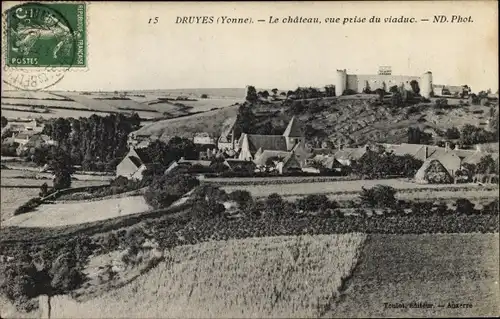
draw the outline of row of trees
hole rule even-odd
[[[45,126],[43,132],[54,140],[62,148],[68,151],[71,157],[71,162],[75,165],[82,165],[83,170],[102,170],[106,168],[111,169],[119,162],[126,153],[128,149],[127,144],[128,134],[140,128],[140,117],[135,113],[129,117],[122,114],[112,114],[104,117],[93,115],[88,118],[59,118],[49,122]]]

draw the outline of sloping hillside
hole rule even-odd
[[[183,117],[159,121],[143,127],[134,133],[138,136],[150,136],[162,138],[170,136],[193,137],[196,132],[206,132],[210,134],[218,135],[222,128],[224,122],[227,118],[236,116],[238,111],[238,105],[233,105],[222,109],[205,112]]]
[[[344,96],[340,98],[311,99],[291,101],[257,102],[250,105],[257,118],[257,124],[263,134],[276,134],[285,127],[293,114],[303,123],[307,126],[306,137],[310,142],[317,138],[315,147],[319,147],[321,140],[329,140],[334,143],[340,143],[352,145],[363,145],[369,142],[394,143],[408,142],[407,127],[416,127],[439,138],[438,134],[452,127],[460,128],[466,124],[489,129],[490,107],[477,105],[467,106],[465,100],[460,104],[455,105],[457,101],[449,102],[450,108],[436,108],[433,101],[400,108],[392,108],[388,99],[382,104],[376,102],[377,96],[360,94],[352,96]],[[197,132],[207,132],[216,136],[221,133],[222,123],[229,117],[236,116],[239,105],[235,105],[228,108],[170,120],[161,121],[145,127],[138,131],[138,135],[147,136],[176,135],[191,137]]]

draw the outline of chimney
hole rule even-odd
[[[428,146],[426,146],[428,145],[424,146],[425,155],[423,156],[425,156],[424,160],[426,160],[428,157],[429,156],[428,151]]]
[[[445,150],[447,153],[450,149],[450,144],[447,140],[447,142],[445,142]]]

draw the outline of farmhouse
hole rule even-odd
[[[116,176],[123,176],[129,179],[133,179],[142,180],[142,174],[148,167],[148,166],[152,165],[152,161],[146,151],[146,149],[137,149],[131,146],[128,153],[123,159],[116,167]]]
[[[428,184],[446,184],[453,183],[454,180],[452,176],[445,167],[441,164],[439,160],[433,159],[427,159],[420,168],[417,172],[415,176],[415,180],[417,183]]]

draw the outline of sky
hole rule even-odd
[[[498,9],[496,1],[440,1],[382,2],[315,2],[259,3],[255,2],[237,3],[228,2],[214,3],[180,3],[90,2],[87,9],[88,67],[85,71],[69,70],[59,83],[48,89],[53,90],[133,90],[191,88],[235,88],[250,85],[263,88],[291,89],[300,86],[322,86],[334,83],[335,69],[345,69],[352,74],[375,74],[381,65],[391,66],[394,75],[419,75],[427,71],[432,71],[435,84],[470,85],[474,91],[490,88],[495,92],[498,87]],[[325,18],[374,17],[415,17],[419,22],[411,24],[383,24],[355,23],[343,25],[324,23]],[[176,18],[181,16],[252,17],[254,24],[176,24]],[[282,18],[290,16],[319,17],[321,24],[279,24],[259,23],[258,19],[269,20],[270,16]],[[472,23],[437,24],[419,21],[439,14],[469,16],[473,19]],[[158,17],[158,24],[148,24],[148,19]]]

